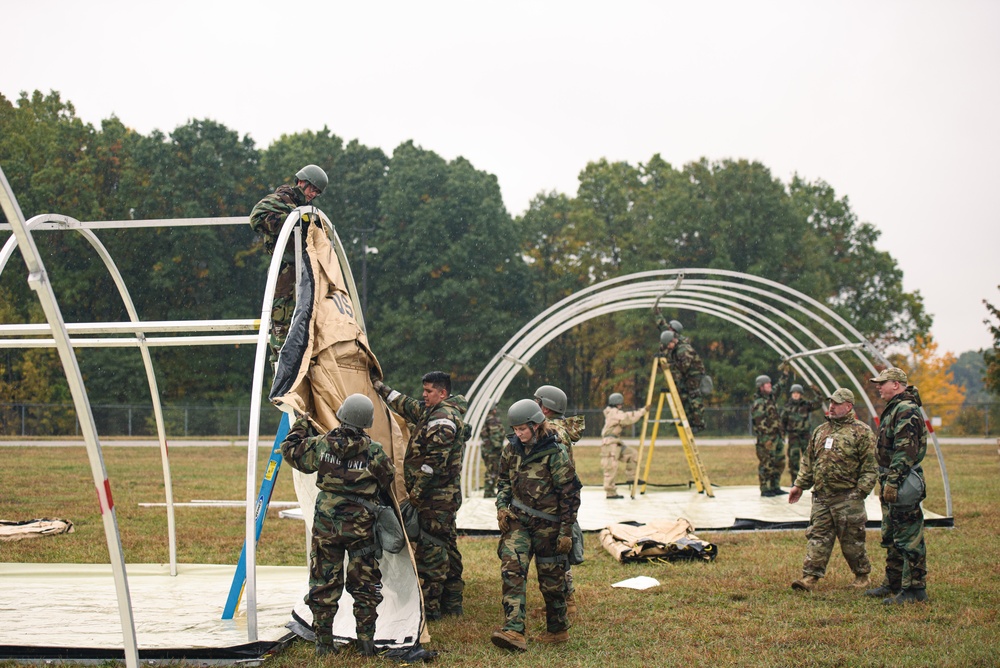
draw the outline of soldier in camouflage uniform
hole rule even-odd
[[[425,613],[428,620],[440,619],[443,614],[461,616],[464,589],[462,557],[457,545],[456,513],[461,503],[460,479],[466,432],[463,416],[467,409],[467,400],[461,395],[451,395],[451,378],[446,372],[434,371],[423,375],[422,402],[390,389],[378,378],[373,379],[374,388],[392,409],[413,425],[404,460],[404,477],[410,504],[417,511],[421,533],[416,546],[415,555],[424,598]]]
[[[784,447],[780,418],[774,399],[774,394],[781,391],[773,386],[769,376],[759,375],[755,381],[757,392],[752,405],[751,412],[754,433],[756,437],[756,454],[759,462],[758,471],[759,483],[762,497],[770,497],[787,494],[780,486],[780,478],[785,466]]]
[[[923,513],[920,503],[925,496],[921,463],[926,453],[928,432],[920,409],[921,401],[916,387],[907,385],[907,376],[901,369],[889,367],[870,381],[877,384],[880,397],[888,402],[880,417],[876,454],[881,492],[881,545],[887,549],[885,576],[882,585],[865,593],[871,597],[885,597],[882,603],[889,604],[927,601],[926,584],[926,551],[923,533]],[[919,495],[912,499],[900,498],[900,490],[911,476],[917,476]]]
[[[624,461],[626,465],[626,477],[630,480],[634,479],[638,461],[638,453],[635,448],[624,444],[621,438],[623,427],[636,423],[648,412],[648,406],[629,412],[623,411],[624,396],[619,393],[612,393],[604,410],[604,426],[602,430],[601,462],[604,473],[603,485],[608,499],[621,499],[625,497],[618,494],[615,481],[620,461]]]
[[[875,463],[875,437],[870,427],[857,419],[854,412],[854,395],[848,388],[839,388],[831,395],[827,422],[815,429],[807,446],[803,465],[789,493],[789,503],[797,503],[804,489],[813,489],[810,525],[806,533],[808,541],[807,553],[803,566],[803,577],[791,583],[793,589],[811,591],[819,579],[824,577],[835,540],[839,540],[842,552],[855,576],[852,588],[868,587],[871,567],[865,548],[865,529],[867,518],[864,501],[874,486],[877,475]]]
[[[660,354],[665,357],[675,382],[689,425],[694,433],[705,429],[704,416],[704,406],[701,395],[701,382],[705,372],[705,367],[700,357],[686,338],[681,338],[670,329],[661,333],[660,342]]]
[[[571,461],[575,464],[573,447],[582,437],[585,427],[585,416],[579,415],[568,418],[564,416],[568,402],[567,396],[561,389],[551,385],[542,385],[534,392],[534,399],[538,404],[547,422],[557,433],[560,440],[566,448]],[[566,568],[566,596],[567,612],[574,615],[577,611],[571,564],[567,563]]]
[[[494,403],[486,417],[480,433],[481,444],[480,448],[485,467],[484,498],[495,498],[495,488],[499,467],[499,461],[504,441],[504,432],[502,424],[497,414],[497,403]]]
[[[252,209],[249,220],[252,231],[263,236],[265,251],[271,256],[275,251],[275,245],[283,224],[289,213],[298,207],[308,204],[328,186],[328,177],[322,169],[315,165],[307,165],[297,172],[295,185],[283,185],[278,187],[275,192],[259,201]],[[268,342],[272,364],[276,363],[280,349],[287,335],[295,305],[295,253],[291,246],[282,249],[282,261],[277,279],[272,303],[271,326]]]
[[[580,481],[566,449],[533,400],[525,399],[512,404],[508,412],[508,419],[514,431],[502,453],[496,503],[499,527],[502,533],[498,548],[501,570],[505,622],[501,628],[492,633],[491,642],[498,647],[515,651],[526,651],[525,616],[526,584],[530,562],[534,557],[539,588],[546,605],[546,631],[534,639],[544,643],[562,643],[567,641],[569,624],[565,597],[565,570],[572,545],[572,530],[580,503]]]
[[[815,384],[810,388],[814,394],[812,399],[806,399],[803,394],[803,387],[799,384],[793,384],[790,389],[790,398],[783,406],[780,413],[781,426],[788,438],[787,453],[788,466],[793,486],[798,474],[802,452],[809,443],[810,435],[810,414],[822,406],[822,402]]]
[[[317,473],[316,485],[320,489],[316,498],[311,544],[309,590],[305,600],[313,614],[317,655],[335,653],[339,650],[333,642],[332,625],[345,584],[344,561],[347,552],[346,589],[353,596],[358,650],[365,655],[375,654],[374,639],[378,604],[383,600],[374,525],[374,503],[388,504],[395,470],[380,444],[371,440],[364,430],[372,425],[373,409],[371,400],[359,393],[346,397],[336,415],[342,424],[325,435],[311,436],[308,420],[302,415],[294,423],[280,447],[284,459],[294,468],[305,473]]]

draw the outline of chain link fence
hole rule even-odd
[[[250,407],[184,405],[163,407],[166,432],[170,437],[241,437],[247,434]],[[52,437],[80,435],[79,424],[73,404],[0,403],[0,436]],[[963,404],[928,404],[924,407],[938,433],[947,436],[996,436],[1000,430],[1000,402]],[[152,405],[93,405],[92,410],[98,433],[104,436],[156,438],[156,431]],[[750,404],[741,405],[705,407],[706,429],[698,434],[702,437],[751,436]],[[566,415],[584,415],[586,419],[585,437],[599,437],[603,424],[603,409],[570,409]],[[265,404],[262,408],[258,434],[275,433],[279,419],[278,412]],[[639,437],[642,427],[642,421],[625,428],[623,434],[628,437]],[[661,433],[673,436],[672,425],[661,424]],[[866,421],[869,417],[864,407],[858,407],[859,418]],[[823,420],[818,410],[813,416],[813,428]],[[663,417],[670,417],[665,408]]]

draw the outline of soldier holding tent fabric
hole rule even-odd
[[[316,654],[320,656],[339,651],[333,641],[332,625],[345,584],[344,559],[347,554],[346,589],[353,596],[358,650],[363,655],[375,654],[374,638],[378,605],[383,599],[381,592],[380,554],[375,540],[373,504],[386,505],[389,501],[395,469],[378,442],[373,442],[365,431],[373,423],[373,404],[365,395],[354,394],[346,397],[336,415],[342,424],[325,435],[309,437],[310,425],[304,417],[298,417],[280,447],[283,457],[291,466],[305,473],[317,473],[316,485],[320,489],[316,499],[311,543],[309,591],[305,599],[313,614],[313,627],[316,634]]]

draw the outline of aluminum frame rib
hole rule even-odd
[[[853,386],[873,417],[877,414],[865,390],[865,379],[857,377],[839,354],[853,355],[873,375],[877,373],[872,361],[888,367],[889,361],[843,318],[821,303],[802,293],[774,281],[739,272],[695,268],[659,270],[635,273],[601,282],[569,296],[540,313],[515,334],[494,356],[471,386],[468,422],[477,437],[492,402],[502,395],[522,366],[527,368],[534,354],[559,335],[589,320],[620,311],[651,308],[655,305],[704,313],[725,320],[749,332],[789,363],[806,380],[817,385],[826,395],[841,384]],[[477,487],[480,471],[479,440],[471,440],[464,457],[462,488],[467,495]],[[931,428],[930,432],[942,473],[948,517],[952,515],[952,503],[947,471],[936,434]]]

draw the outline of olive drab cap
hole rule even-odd
[[[567,405],[567,397],[565,393],[557,387],[550,385],[543,385],[538,388],[534,394],[534,398],[540,402],[542,406],[560,415],[565,413]]]
[[[790,388],[790,393],[794,394],[795,393],[803,394],[803,386],[800,384],[793,384]]]
[[[538,404],[532,399],[523,399],[512,404],[508,410],[508,421],[511,427],[527,424],[538,425],[544,422],[545,418]]]
[[[608,406],[620,406],[624,404],[624,396],[620,393],[615,392],[611,394],[608,399]]]
[[[833,403],[837,403],[839,404],[846,403],[855,404],[855,398],[853,392],[847,388],[840,387],[832,393],[829,398]]]
[[[869,379],[871,383],[881,383],[889,381],[896,381],[906,385],[907,383],[907,374],[898,368],[889,367],[881,371],[877,377]]]
[[[676,336],[675,332],[670,330],[666,330],[662,332],[661,331],[660,340],[661,345],[666,346],[674,340],[675,340]]]
[[[308,182],[316,188],[321,194],[325,189],[329,182],[326,172],[321,168],[313,164],[309,164],[300,169],[295,175],[296,179]]]
[[[772,382],[770,377],[766,375],[760,375],[756,377],[755,382],[756,387],[758,388],[764,385]]]
[[[373,423],[374,406],[372,402],[367,396],[360,394],[353,394],[345,398],[337,412],[336,415],[341,424],[353,427],[359,429],[366,429],[371,427]]]

